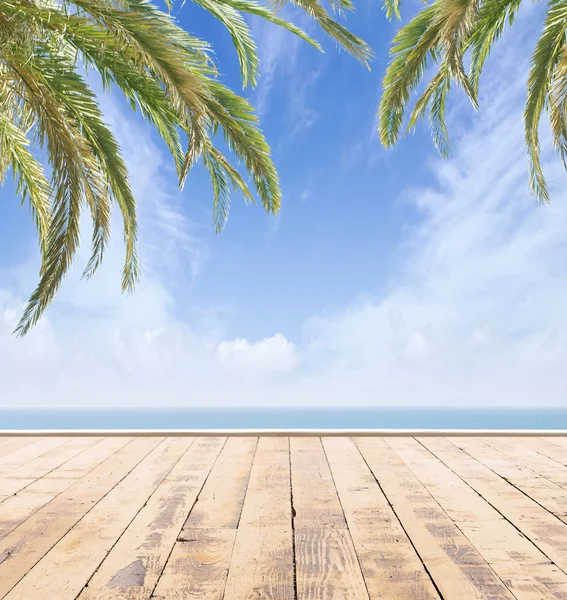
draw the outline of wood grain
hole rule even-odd
[[[289,456],[289,440],[285,438],[260,438],[254,459],[233,552],[224,596],[225,600],[294,600],[293,542]]]
[[[404,530],[396,517],[353,441],[346,438],[324,438],[323,443],[334,480],[366,584],[371,599],[397,600],[438,600],[439,596]]]
[[[60,445],[55,448],[11,471],[8,476],[0,478],[0,489],[4,491],[8,490],[8,494],[12,495],[26,488],[35,481],[50,474],[55,469],[66,463],[81,454],[86,450],[98,444],[103,438],[82,438],[72,439],[65,443]]]
[[[494,438],[481,438],[484,443],[500,451],[512,459],[564,489],[567,489],[567,467],[537,451],[537,439],[535,445],[526,444],[524,439],[519,443],[507,438],[496,437]]]
[[[152,597],[161,600],[223,600],[228,572],[236,534],[236,528],[230,528],[211,530],[199,528],[193,530],[183,529],[182,540],[177,542]]]
[[[330,437],[284,436],[186,437],[0,437],[0,600],[567,600],[567,437],[456,436],[452,437]]]
[[[357,444],[416,549],[420,557],[436,584],[444,600],[472,599],[513,600],[513,595],[485,560],[451,519],[400,458],[387,444],[384,439],[367,439],[359,438]]]
[[[146,468],[150,470],[155,461],[161,459],[164,451],[160,448],[154,455],[149,455],[163,440],[159,438],[140,438],[128,444],[90,473],[78,481],[34,514],[0,541],[0,598],[2,598],[25,576],[31,579],[31,584],[40,577],[33,569],[43,556],[47,553],[82,519],[94,508],[98,508],[97,513],[102,520],[107,516],[101,512],[100,501],[111,491],[120,496],[121,491],[128,500],[126,490],[130,485],[133,492],[140,490],[139,478]],[[89,547],[90,541],[89,537],[82,538],[74,533],[75,546],[67,546],[69,565],[73,569],[74,548]],[[13,597],[17,597],[36,600],[35,592],[29,592],[26,583],[19,591],[14,591]],[[133,470],[139,463],[143,467],[134,473]],[[56,576],[56,568],[54,567],[49,576]],[[96,515],[93,527],[96,535]],[[84,523],[79,531],[85,531]],[[63,555],[60,562],[65,563]],[[117,486],[122,480],[122,487]],[[61,592],[61,599],[66,596]],[[49,594],[44,589],[44,595]]]
[[[542,551],[546,556],[565,572],[567,572],[567,525],[491,470],[457,447],[449,440],[437,438],[419,438],[420,443],[445,464],[499,512],[503,515]]]
[[[290,439],[292,486],[293,490],[293,506],[295,510],[294,525],[296,530],[305,528],[322,529],[333,528],[346,529],[347,527],[343,512],[321,440],[317,438],[309,438],[295,437]]]
[[[202,528],[215,530],[226,528],[236,528],[239,522],[257,443],[257,438],[229,438],[222,450],[200,494],[197,502],[183,528],[191,531],[196,528]]]
[[[56,544],[6,596],[7,600],[49,600],[60,597],[76,597],[83,589],[108,553],[180,458],[192,442],[192,438],[169,438],[153,451],[94,507]],[[131,573],[125,576],[126,582]]]
[[[8,454],[33,443],[37,440],[32,437],[14,437],[12,438],[0,438],[0,458]]]
[[[526,494],[542,506],[567,523],[567,489],[563,488],[520,463],[499,450],[490,446],[479,439],[453,438],[450,440],[458,447]]]
[[[50,451],[55,448],[64,444],[72,439],[71,437],[55,437],[53,438],[41,438],[37,439],[30,444],[25,445],[9,452],[0,458],[0,478],[5,477],[20,467]]]
[[[495,509],[482,498],[459,477],[414,439],[386,439],[387,444],[395,451],[458,527],[465,535],[511,591],[518,600],[567,599],[567,576]]]
[[[181,457],[126,529],[79,596],[77,600],[149,600],[184,523],[224,443],[226,438],[198,438]]]

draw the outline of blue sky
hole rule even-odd
[[[547,143],[545,157],[554,199],[552,207],[539,207],[527,191],[526,157],[522,142],[522,110],[528,57],[521,52],[532,43],[539,24],[537,9],[526,7],[517,29],[498,46],[483,80],[480,112],[475,114],[457,90],[452,96],[449,119],[453,144],[452,159],[443,162],[434,152],[425,124],[392,151],[382,150],[375,133],[376,108],[391,39],[398,24],[387,23],[378,4],[364,0],[348,21],[349,27],[371,44],[377,56],[370,73],[327,41],[322,55],[288,33],[258,21],[251,22],[261,55],[262,78],[256,90],[246,92],[259,111],[279,169],[284,196],[282,212],[274,219],[235,196],[226,230],[217,237],[211,227],[211,193],[205,173],[197,167],[182,193],[178,191],[171,161],[151,129],[128,110],[118,93],[102,97],[104,111],[123,147],[139,206],[143,277],[134,296],[125,298],[118,293],[122,250],[116,214],[114,242],[96,279],[84,283],[78,279],[88,251],[87,244],[47,316],[24,341],[10,335],[37,277],[38,256],[33,229],[26,209],[21,209],[9,182],[1,189],[0,220],[0,406],[382,405],[494,406],[565,405],[567,386],[567,271],[567,200],[564,190],[566,176]],[[188,4],[176,11],[181,24],[212,41],[224,81],[239,88],[237,62],[227,34],[196,7]],[[295,20],[321,39],[318,31],[302,15]],[[403,6],[406,20],[420,6],[410,1]]]

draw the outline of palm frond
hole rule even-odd
[[[360,38],[352,33],[342,25],[333,19],[318,0],[274,0],[275,7],[280,7],[285,4],[289,3],[299,8],[312,18],[319,25],[326,35],[336,42],[338,46],[346,51],[358,60],[368,68],[373,57],[373,53],[369,45]]]
[[[411,114],[408,130],[414,129],[418,118],[424,116],[428,108],[430,109],[430,124],[435,145],[444,156],[448,155],[449,143],[445,120],[445,107],[452,79],[462,87],[473,105],[477,109],[477,91],[465,70],[463,62],[464,56],[470,46],[478,14],[479,0],[435,0],[432,4],[418,13],[396,36],[392,50],[393,58],[388,67],[383,84],[384,90],[379,109],[379,131],[382,143],[387,146],[392,146],[397,142],[407,106],[410,101],[411,95],[423,78],[429,63],[439,64],[439,68],[423,94],[418,100]]]
[[[479,81],[484,64],[496,40],[501,37],[507,23],[512,26],[521,3],[521,0],[484,0],[483,4],[480,6],[474,32],[472,36],[471,71],[471,81],[474,88],[478,90]]]
[[[21,197],[23,202],[29,199],[31,213],[38,231],[40,245],[43,255],[46,251],[51,216],[50,187],[49,182],[46,178],[42,166],[29,150],[30,143],[24,132],[10,119],[0,112],[0,152],[2,156],[2,164],[11,165],[16,182],[16,191]]]
[[[15,332],[22,336],[37,322],[54,297],[78,250],[82,209],[89,209],[93,225],[92,250],[83,275],[90,278],[100,265],[109,239],[112,205],[115,200],[122,214],[126,252],[122,283],[123,292],[132,290],[138,277],[136,206],[118,143],[103,118],[97,97],[84,79],[84,68],[99,73],[105,90],[114,86],[121,90],[133,110],[138,110],[162,137],[174,159],[181,188],[191,167],[201,158],[210,175],[213,191],[213,223],[218,232],[226,223],[232,190],[241,193],[246,201],[254,202],[254,196],[240,170],[214,145],[220,132],[227,146],[249,176],[252,187],[267,212],[278,212],[282,198],[278,177],[267,142],[251,104],[219,82],[210,44],[180,28],[171,16],[145,0],[65,0],[59,3],[40,0],[0,0],[0,182],[11,167],[17,182],[17,193],[30,204],[42,248],[42,260],[38,282]],[[244,15],[252,14],[287,30],[321,51],[321,45],[299,27],[276,15],[274,8],[251,0],[194,0],[223,24],[231,36],[240,62],[243,86],[257,83],[259,56]],[[289,0],[312,16],[327,34],[366,65],[372,55],[368,46],[330,16],[317,0]],[[334,10],[340,13],[354,8],[352,0],[330,0]],[[36,148],[45,155],[49,179],[30,149]]]
[[[539,126],[542,114],[545,108],[553,74],[562,56],[562,51],[565,45],[565,35],[567,27],[567,8],[564,3],[556,0],[551,4],[544,23],[543,33],[539,39],[532,57],[532,62],[528,80],[528,89],[526,105],[524,113],[526,145],[528,149],[530,174],[530,187],[535,196],[541,201],[550,201],[549,192],[541,164],[539,136]]]

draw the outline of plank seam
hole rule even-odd
[[[144,503],[127,524],[123,531],[116,539],[99,563],[88,578],[85,584],[77,594],[73,600],[77,600],[85,589],[88,588],[89,584],[97,572],[99,571],[102,564],[106,559],[127,530],[138,515],[145,507],[156,492],[159,487],[168,476],[184,455],[192,446],[196,440],[193,440],[189,445],[185,452],[183,452],[177,460],[173,462],[170,469],[164,474],[163,478],[159,481],[154,489],[146,499]],[[157,445],[148,455],[155,451],[158,448],[168,440],[165,440]],[[139,462],[136,467],[140,464]]]
[[[463,452],[468,456],[489,470],[495,475],[520,492],[529,499],[539,506],[544,510],[554,517],[563,524],[567,524],[567,516],[565,521],[542,504],[533,498],[527,493],[520,488],[507,478],[501,475],[494,470],[489,466],[480,460],[476,459],[473,455],[469,454],[465,449],[461,448],[455,444],[450,440],[448,440],[450,443]],[[556,484],[553,484],[557,487],[562,490],[562,488]]]
[[[18,465],[10,471],[3,475],[3,477],[10,477],[11,472],[18,470],[18,469],[27,465],[31,462],[37,459],[42,457],[49,452],[58,448],[73,440],[69,439],[53,447],[48,449],[36,456],[34,456],[25,462]],[[34,442],[32,443],[21,448],[19,448],[1,457],[3,459],[10,456],[10,454],[15,453],[22,449],[30,447]],[[59,437],[70,437],[72,434],[61,433]],[[9,435],[4,434],[0,432],[0,437],[9,437]],[[95,437],[100,437],[98,436],[92,436]],[[34,440],[37,441],[42,441],[40,440]]]
[[[497,446],[494,446],[488,442],[481,439],[479,440],[489,448],[501,454],[509,460],[514,462],[518,464],[520,468],[524,468],[529,470],[536,475],[546,480],[557,487],[562,490],[567,491],[567,484],[562,484],[552,480],[547,476],[541,473],[534,468],[524,462],[520,462],[518,458],[511,455],[506,451],[501,449]]]
[[[199,499],[201,493],[218,459],[228,440],[226,437],[217,455],[205,477],[192,505],[181,525],[181,527],[169,552],[163,566],[149,595],[147,599],[159,598],[159,596],[155,596],[155,592],[165,569],[169,561],[177,543],[184,543],[179,541],[179,536],[186,522]],[[195,441],[189,447],[179,460],[181,460],[190,449]]]
[[[337,499],[341,508],[345,525],[349,535],[357,562],[358,567],[363,581],[368,599],[373,598],[370,594],[366,578],[356,547],[350,528],[349,524],[336,483],[334,476],[322,438],[320,436],[319,440],[332,481]]]
[[[554,458],[550,456],[540,449],[532,448],[531,447],[532,450],[541,456],[558,464],[564,467],[567,467],[567,463],[561,461]],[[549,440],[545,440],[546,441],[550,441],[548,442],[553,443]]]
[[[293,493],[292,464],[291,440],[288,436],[288,451],[289,469],[290,491],[291,522],[292,538],[292,549],[293,571],[293,580],[294,600],[298,600],[297,568],[296,544],[295,533],[295,523],[296,511],[294,506]]]
[[[128,523],[120,535],[116,539],[99,563],[88,578],[85,584],[77,594],[73,600],[77,600],[86,588],[88,588],[90,582],[97,572],[99,571],[102,564],[119,541],[143,508],[147,505],[148,501],[152,498],[156,491],[162,483],[181,459],[181,457],[186,453],[183,453],[178,460],[173,463],[170,469],[166,472],[164,476],[156,486],[153,491]],[[147,456],[157,450],[163,444],[168,440],[164,440],[149,452]],[[142,461],[141,461],[127,474],[129,475]],[[193,445],[194,441],[190,443],[190,444],[187,450]],[[82,520],[86,515],[86,514],[80,519]],[[107,492],[104,497],[108,496]],[[73,526],[74,528],[78,523]],[[117,486],[113,486],[113,489]],[[124,478],[120,481],[122,482]]]
[[[235,534],[233,540],[230,557],[228,563],[229,567],[226,576],[221,600],[225,600],[226,588],[230,571],[230,567],[234,554],[234,549],[235,547],[243,509],[245,503],[249,488],[250,477],[256,456],[259,443],[259,437],[257,437],[253,455],[250,465],[246,487],[246,491],[243,498],[235,530]]]
[[[538,544],[525,533],[512,521],[477,490],[465,479],[458,474],[458,473],[431,450],[424,445],[419,439],[414,438],[423,448],[444,465],[460,479],[475,493],[490,506],[506,521],[513,527],[553,564],[557,568],[563,573],[567,574],[567,571],[558,566]],[[558,518],[551,513],[550,513],[553,517]],[[501,478],[508,483],[505,479]]]
[[[25,491],[28,487],[40,480],[47,477],[51,474],[56,470],[62,467],[69,462],[79,456],[83,453],[94,448],[98,445],[102,443],[106,439],[106,437],[88,447],[84,449],[79,451],[76,455],[72,456],[59,465],[58,465],[35,479],[23,487],[19,490],[0,500],[0,505],[4,502],[9,498],[15,496],[21,492]],[[97,464],[94,468],[90,470],[84,475],[87,475],[99,465]],[[69,442],[65,442],[54,449],[59,448]],[[14,478],[7,474],[6,478],[10,479]],[[24,466],[30,463],[26,463],[17,468]],[[72,485],[71,483],[69,487]]]
[[[27,572],[18,579],[11,588],[7,591],[5,595],[9,594],[27,575],[31,571],[61,540],[62,539],[87,516],[94,507],[98,505],[101,501],[123,481],[123,479],[127,477],[147,456],[161,445],[165,440],[159,444],[152,449],[145,455],[141,457],[140,461],[133,466],[124,476],[124,477],[108,490],[108,492],[98,501],[75,523],[56,540],[42,556],[32,565],[30,567]],[[135,440],[130,441],[122,448],[125,448],[131,443]],[[48,503],[42,507],[42,509],[49,505],[55,498]],[[17,528],[13,530],[14,532]]]
[[[408,540],[420,562],[441,600],[446,600],[428,568],[417,549],[389,498],[383,489],[381,484],[368,463],[364,455],[354,440],[352,440],[353,443],[371,474],[381,492],[384,496],[391,510],[401,527]]]
[[[391,448],[399,457],[414,476],[437,503],[451,521],[464,537],[495,573],[497,577],[501,580],[504,585],[515,598],[518,598],[514,589],[510,588],[506,583],[506,580],[499,575],[491,564],[481,551],[474,543],[456,521],[450,517],[443,507],[421,479],[417,473],[394,448]],[[455,475],[465,483],[471,490],[474,493],[495,510],[499,514],[501,514],[484,498],[475,490],[471,487],[455,473]],[[518,532],[521,536],[529,541],[536,548],[537,548],[526,535],[521,532],[514,524],[508,521]],[[451,470],[443,461],[434,455],[433,458],[440,461],[447,469]],[[545,557],[549,559],[545,553],[542,553]],[[549,561],[554,565],[557,566],[553,561]],[[419,444],[420,441],[413,439]]]

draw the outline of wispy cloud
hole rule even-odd
[[[275,26],[263,20],[255,19],[252,23],[252,29],[257,43],[260,60],[260,71],[261,75],[256,94],[255,102],[258,113],[263,116],[268,112],[270,98],[278,77],[293,76],[297,63],[297,58],[302,40],[280,27]],[[295,14],[287,8],[280,12],[281,18],[292,18]]]
[[[308,101],[309,93],[322,73],[322,67],[314,68],[308,67],[308,62],[302,59],[302,54],[310,48],[304,41],[282,28],[261,20],[255,20],[252,25],[257,42],[260,59],[260,68],[261,76],[255,96],[255,104],[259,114],[264,117],[269,113],[274,94],[278,94],[280,100],[286,102],[285,118],[289,123],[288,141],[292,139],[300,132],[314,126],[320,114]],[[304,13],[285,7],[280,13],[280,17],[288,19],[307,31],[314,27]],[[320,55],[318,63],[323,63],[324,55]]]
[[[16,265],[0,285],[0,370],[2,405],[124,405],[329,404],[418,405],[564,405],[567,392],[567,263],[567,199],[563,167],[548,149],[545,162],[554,198],[554,206],[539,206],[527,191],[526,160],[522,137],[523,72],[510,68],[509,61],[497,61],[485,85],[486,102],[476,120],[459,131],[450,161],[429,158],[429,184],[401,192],[398,202],[407,203],[420,217],[403,242],[403,265],[381,297],[366,296],[330,313],[325,305],[303,324],[303,335],[296,339],[276,330],[257,340],[243,333],[227,337],[215,318],[193,311],[194,318],[180,317],[179,304],[190,305],[187,295],[172,293],[172,279],[162,265],[194,260],[197,273],[202,242],[193,233],[164,177],[160,154],[146,133],[124,118],[120,135],[134,135],[126,149],[139,195],[142,218],[153,233],[141,241],[147,252],[149,266],[134,298],[124,298],[117,293],[122,250],[118,238],[100,275],[88,284],[70,276],[55,307],[26,340],[16,340],[10,335],[22,308],[23,284],[35,275],[28,265]],[[236,315],[228,314],[232,331],[242,331]],[[378,282],[369,282],[367,292],[378,287]],[[159,213],[162,223],[152,228]]]

